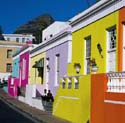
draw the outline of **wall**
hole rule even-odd
[[[56,55],[59,54],[60,54],[59,59],[60,59],[59,62],[59,67],[60,65],[59,70],[59,77],[64,77],[62,76],[67,75],[67,71],[68,57],[68,42],[61,44],[58,46],[54,47],[50,49],[46,52],[46,58],[49,58],[49,63],[50,69],[49,74],[49,78],[48,83],[49,81],[48,87],[51,91],[54,96],[55,96],[57,88],[58,88],[58,85],[55,85],[55,80],[56,82],[55,78],[55,74],[56,74],[55,70],[56,62],[55,63]]]
[[[105,96],[106,86],[107,82],[107,78],[106,74],[92,74],[91,77],[91,121],[90,119],[91,123],[108,123],[106,122],[105,121],[104,113],[106,113],[105,110],[104,102]],[[113,123],[115,122],[111,122],[109,123]]]
[[[62,31],[65,31],[63,30],[70,27],[68,23],[64,22],[57,21],[55,22],[49,26],[45,29],[44,29],[42,33],[43,33],[43,35],[42,40],[45,41],[49,39],[53,37],[56,37],[54,36],[58,34]],[[46,40],[45,39],[46,37]]]
[[[21,86],[26,86],[27,82],[28,84],[29,70],[29,51],[26,52],[21,55],[20,56],[20,69],[21,67],[20,72]]]
[[[7,63],[11,63],[12,65],[12,58],[7,58],[7,50],[12,50],[13,52],[15,48],[11,47],[6,47],[8,46],[4,47],[3,46],[1,47],[0,45],[0,54],[1,52],[0,59],[0,65],[1,63],[0,68],[0,72],[5,73],[6,73],[6,65]]]
[[[13,58],[13,63],[12,72],[12,76],[18,78],[19,78],[19,63],[20,59],[18,58],[14,59]]]
[[[28,41],[33,41],[31,40],[35,39],[35,37],[31,35],[27,35],[26,33],[26,35],[20,34],[3,34],[3,35],[5,39],[5,40],[9,41],[16,41],[16,38],[19,38],[19,42],[22,43],[26,43]],[[8,39],[9,39],[10,40],[8,40]],[[22,41],[23,40],[25,41]]]
[[[72,56],[72,63],[68,65],[68,75],[72,75],[76,74],[76,72],[74,68],[74,63],[80,63],[81,65],[81,69],[79,75],[84,74],[84,69],[85,63],[84,65],[85,51],[84,49],[85,45],[85,38],[91,35],[91,42],[92,40],[91,49],[91,58],[95,58],[97,65],[99,68],[98,73],[102,73],[106,72],[106,45],[107,40],[106,29],[115,25],[118,32],[118,25],[116,25],[118,22],[118,12],[115,12],[101,19],[96,21],[91,24],[87,25],[87,26],[82,28],[75,32],[73,32],[72,37],[73,35],[72,40],[73,38],[72,45],[73,49]],[[102,59],[98,51],[97,46],[98,43],[100,43],[102,48],[102,53],[103,57]],[[116,72],[117,70],[118,63],[116,63]],[[117,56],[116,57],[116,61],[118,61],[117,58]],[[118,45],[115,46],[117,46],[116,50],[118,47]],[[116,53],[117,54],[117,50]],[[118,41],[117,42],[118,44]]]
[[[19,79],[18,78],[14,78],[10,77],[8,80],[8,93],[10,96],[17,97],[18,93],[18,88],[17,88],[19,83]],[[13,79],[13,80],[12,81],[12,79]]]
[[[125,41],[123,41],[123,34],[124,36],[123,31],[123,25],[125,22],[125,8],[121,8],[119,11],[119,20],[118,27],[119,25],[118,37],[119,35],[118,42],[119,42],[118,49],[119,59],[118,57],[119,61],[118,59],[118,65],[119,71],[123,71],[123,64],[124,66],[125,67],[124,63],[123,62],[123,48],[120,48],[124,46],[125,46],[125,44],[123,42],[125,42]],[[125,68],[124,69],[125,71]]]
[[[125,123],[125,116],[124,118],[125,110],[125,93],[107,93],[109,92],[105,93],[105,99],[104,110],[105,108],[104,113],[105,123]]]
[[[90,75],[85,75],[87,76],[80,76],[79,81],[79,87],[78,89],[74,89],[74,81],[72,81],[72,88],[70,89],[67,88],[67,82],[66,84],[66,88],[64,89],[63,90],[62,86],[61,84],[58,90],[57,94],[55,98],[53,110],[53,114],[64,119],[71,121],[73,123],[87,123],[87,122],[90,118]]]
[[[44,77],[43,77],[43,80],[41,79],[41,77],[38,77],[38,72],[36,68],[36,78],[35,78],[35,68],[32,67],[35,64],[35,61],[38,61],[39,59],[41,59],[41,58],[45,58],[45,52],[41,53],[35,56],[31,57],[31,59],[30,59],[30,74],[29,75],[30,75],[29,84],[41,84],[44,83],[45,81],[44,81]],[[44,65],[45,65],[45,59],[44,59]],[[44,70],[45,70],[45,67],[44,67]],[[44,76],[45,76],[45,75]]]
[[[124,118],[125,110],[125,93],[121,92],[107,92],[107,83],[108,79],[106,75],[107,74],[93,74],[91,77],[91,123],[125,123],[125,116]]]

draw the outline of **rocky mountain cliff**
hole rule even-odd
[[[39,16],[23,25],[19,27],[15,30],[14,34],[32,34],[36,37],[36,41],[33,41],[33,43],[37,44],[42,42],[42,30],[44,29],[54,22],[54,20],[49,14],[46,14]]]

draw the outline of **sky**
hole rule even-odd
[[[90,6],[91,5],[95,3],[95,0],[4,0],[0,0],[0,24],[2,28],[4,34],[9,34],[13,33],[16,29],[16,28],[21,26],[22,25],[35,18],[43,14],[49,14],[53,17],[55,21],[67,21],[72,18],[72,17],[85,10],[88,6],[87,1],[89,1]]]

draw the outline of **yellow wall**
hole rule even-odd
[[[29,84],[43,84],[44,80],[43,82],[44,78],[44,76],[42,80],[41,77],[38,77],[38,70],[36,68],[32,68],[32,67],[35,63],[35,61],[37,61],[42,58],[46,58],[45,57],[45,53],[40,53],[42,54],[39,54],[30,58],[30,77]],[[35,75],[35,69],[36,71],[36,78]],[[45,64],[45,59],[44,60],[44,66]],[[45,70],[45,67],[44,68]],[[45,73],[45,72],[44,71],[44,73]]]
[[[72,63],[68,64],[68,76],[82,75],[86,74],[84,72],[84,58],[85,50],[84,52],[85,42],[85,38],[91,35],[91,58],[95,58],[96,60],[97,65],[99,68],[98,73],[105,73],[106,71],[106,51],[107,33],[106,29],[107,29],[115,25],[116,25],[116,30],[118,30],[118,28],[116,24],[118,24],[118,12],[116,12],[114,13],[109,15],[85,27],[80,29],[72,34]],[[91,88],[90,81],[91,75],[84,75],[86,76],[82,76],[79,81],[80,85],[80,88],[78,89],[62,89],[61,86],[57,92],[57,96],[55,98],[54,106],[53,110],[53,114],[57,116],[68,120],[74,123],[86,123],[87,121],[90,117],[90,86]],[[80,73],[78,75],[76,72],[74,68],[74,63],[80,63],[81,67]],[[103,51],[102,52],[103,57],[102,59],[98,51],[97,46],[98,43],[100,43]],[[69,97],[76,97],[80,99],[72,99]],[[118,63],[116,62],[116,71],[118,70],[117,65]],[[116,50],[116,61],[117,61],[117,53],[118,51]],[[116,49],[117,49],[118,47],[118,43],[116,40],[117,44],[115,45],[117,46]]]
[[[85,51],[84,53],[85,42],[85,38],[91,35],[91,58],[95,58],[96,60],[97,65],[99,68],[98,73],[102,73],[106,72],[106,41],[107,43],[106,29],[115,25],[116,25],[116,30],[118,30],[116,23],[118,24],[118,12],[113,13],[87,26],[75,32],[74,31],[72,35],[73,37],[72,46],[73,50],[72,55],[72,63],[68,65],[68,73],[69,75],[73,75],[77,73],[75,72],[74,67],[74,63],[80,63],[82,67],[81,68],[80,74],[84,74],[84,58]],[[102,59],[98,51],[97,46],[98,43],[100,43],[103,51],[102,52],[103,57]],[[117,67],[117,63],[116,64],[116,69]],[[117,55],[117,50],[116,53]],[[116,43],[118,44],[118,42]],[[118,45],[116,46],[118,47]],[[117,58],[117,56],[115,57]],[[115,60],[117,61],[117,59]]]
[[[12,55],[15,51],[17,47],[18,49],[20,46],[20,48],[24,45],[26,45],[24,43],[20,43],[15,41],[6,41],[0,40],[0,73],[6,73],[7,72],[6,69],[7,64],[12,64],[13,60],[12,61],[12,56],[11,58],[7,58],[7,52],[8,50],[12,50]]]
[[[7,58],[7,50],[12,50],[12,52],[17,48],[11,47],[0,47],[0,72],[5,73],[6,73],[6,65],[9,64],[7,63],[12,64],[12,56],[11,58]]]
[[[64,119],[71,121],[74,123],[86,123],[90,117],[90,75],[86,75],[88,76],[81,76],[79,79],[79,89],[74,89],[74,81],[72,78],[72,88],[70,89],[67,88],[67,82],[66,84],[66,88],[64,89],[62,88],[62,84],[60,84],[60,87],[57,93],[57,96],[55,98],[53,112],[53,114]]]

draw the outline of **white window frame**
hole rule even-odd
[[[50,67],[49,69],[50,65],[49,67],[50,59],[48,58],[46,58],[46,89],[50,88],[48,87],[49,81],[49,75]]]
[[[22,73],[21,77],[22,75],[22,80],[25,80],[26,78],[26,60],[27,59],[23,58],[22,63]]]
[[[90,74],[91,72],[90,67],[89,70],[89,72],[87,72],[88,69],[86,69],[91,66],[88,64],[87,65],[87,61],[91,59],[91,36],[89,36],[84,39],[85,41],[85,49],[84,47],[85,51],[84,49],[85,53],[85,61],[84,59],[85,63],[84,61],[85,67],[84,68],[85,74]],[[90,45],[89,48],[90,46],[90,50],[89,53],[90,51],[90,56],[88,58],[86,55],[87,45],[87,41],[90,41]]]
[[[58,86],[59,84],[59,80],[60,68],[60,54],[56,54],[55,59],[55,86]]]
[[[115,29],[115,37],[116,35],[116,26],[113,26],[107,29],[107,56],[106,60],[107,58],[106,63],[107,69],[106,67],[106,72],[111,72],[112,71],[110,67],[111,67],[108,60],[110,59],[109,56],[109,54],[114,52],[115,54],[115,59],[116,57],[116,38],[115,41],[115,47],[112,46],[111,48],[111,44],[110,39],[111,35],[110,37],[111,31]],[[115,68],[114,73],[116,70],[116,59],[115,62],[114,68],[115,66],[114,70]]]

